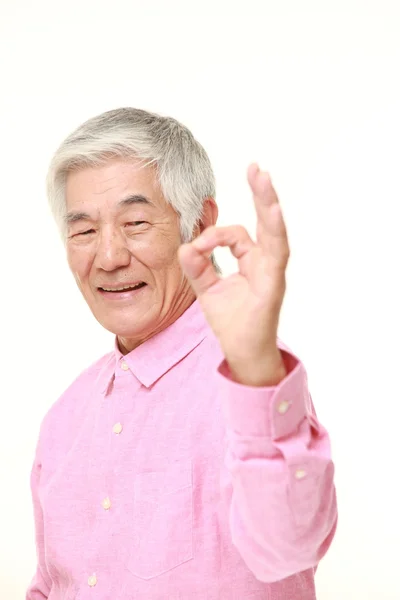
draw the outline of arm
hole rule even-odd
[[[337,519],[336,499],[333,478],[334,470],[330,455],[330,446],[327,432],[317,421],[309,395],[305,370],[302,364],[288,352],[281,351],[287,374],[279,384],[273,387],[249,387],[233,381],[226,360],[220,367],[220,384],[227,425],[227,439],[226,466],[229,473],[228,498],[230,527],[233,542],[249,568],[260,581],[274,582],[317,565],[328,549],[333,538]]]
[[[31,472],[31,487],[33,503],[36,537],[37,561],[37,567],[36,572],[26,593],[26,600],[47,600],[51,590],[51,581],[46,568],[44,554],[44,539],[43,516],[38,494],[38,490],[40,478],[41,466],[40,462],[36,459]]]
[[[253,195],[257,218],[255,240],[243,226],[207,227],[191,242],[180,247],[179,257],[182,268],[193,288],[209,324],[219,342],[225,361],[220,369],[221,393],[226,412],[228,440],[226,463],[230,475],[229,496],[229,516],[233,542],[256,577],[262,581],[273,582],[315,566],[327,550],[333,537],[337,518],[332,464],[327,433],[318,422],[312,409],[303,366],[289,353],[278,350],[276,342],[280,315],[286,289],[286,270],[290,254],[287,232],[280,204],[269,175],[260,171],[256,164],[248,168],[248,179]],[[238,263],[238,271],[222,279],[215,270],[209,256],[219,246],[228,246]],[[215,219],[204,222],[204,226],[215,224]]]

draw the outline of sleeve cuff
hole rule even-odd
[[[245,386],[232,380],[230,376],[228,364],[224,360],[218,369],[223,408],[228,427],[232,431],[241,436],[250,436],[265,437],[275,440],[283,438],[295,433],[298,427],[307,415],[307,407],[309,400],[309,396],[306,373],[303,364],[294,356],[285,350],[281,350],[286,365],[291,367],[287,376],[275,387],[253,387]]]

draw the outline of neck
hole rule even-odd
[[[117,337],[118,346],[122,354],[127,354],[145,342],[171,325],[195,302],[196,297],[191,287],[189,287],[175,299],[170,304],[163,315],[163,306],[161,309],[159,318],[157,322],[150,332],[143,335],[139,338],[131,338]]]

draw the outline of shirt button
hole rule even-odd
[[[295,473],[296,480],[297,479],[299,480],[303,479],[306,475],[306,471],[302,469],[297,469]]]
[[[120,423],[116,423],[113,427],[113,432],[118,435],[119,434],[122,432],[123,428],[122,424]]]
[[[123,362],[122,360],[121,365],[122,370],[126,371],[130,369],[129,368],[128,364],[124,361]]]
[[[88,584],[90,587],[94,587],[97,583],[97,579],[96,575],[91,575],[88,580]]]
[[[109,510],[111,507],[111,502],[109,498],[107,496],[102,502],[102,506],[104,510]]]
[[[292,404],[288,401],[284,401],[280,402],[277,408],[277,409],[280,414],[285,414],[290,407],[290,404]]]

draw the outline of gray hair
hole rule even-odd
[[[195,228],[201,219],[204,201],[208,197],[215,198],[215,180],[210,161],[204,149],[189,130],[175,119],[162,116],[142,110],[128,107],[105,112],[85,122],[66,138],[55,153],[51,161],[47,177],[47,191],[50,208],[64,241],[66,240],[66,209],[65,186],[67,173],[78,169],[105,164],[110,158],[139,159],[145,165],[155,165],[159,185],[165,199],[172,206],[179,216],[182,242],[190,242]],[[218,267],[213,256],[214,266]]]

